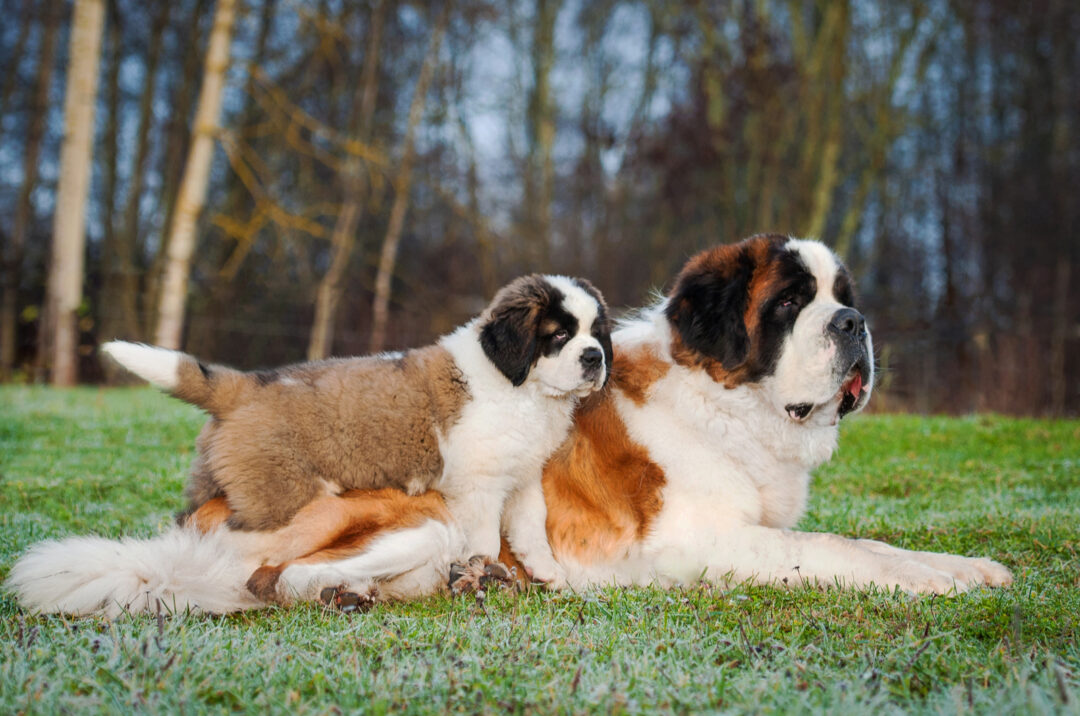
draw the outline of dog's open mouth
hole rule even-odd
[[[841,418],[854,410],[859,404],[865,392],[864,387],[865,379],[864,374],[864,370],[861,364],[856,364],[851,371],[841,386],[841,401],[837,416]]]
[[[840,419],[855,410],[865,396],[866,392],[865,388],[867,368],[864,362],[860,361],[853,365],[842,382],[838,394],[822,405],[832,404],[839,397],[839,405],[836,418]],[[798,422],[804,422],[818,406],[811,403],[786,404],[785,409],[790,418]]]

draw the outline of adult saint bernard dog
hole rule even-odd
[[[347,491],[392,488],[401,496],[439,490],[442,517],[460,527],[450,556],[460,560],[477,553],[494,557],[500,552],[502,516],[506,513],[507,537],[529,573],[539,580],[562,583],[562,570],[553,560],[544,529],[544,502],[540,485],[543,465],[568,434],[577,400],[603,387],[612,364],[609,318],[601,295],[587,281],[565,277],[533,275],[518,279],[499,291],[482,315],[428,347],[405,352],[304,363],[269,371],[243,372],[206,364],[177,351],[124,342],[107,343],[102,350],[130,371],[211,414],[199,437],[188,490],[189,515],[227,505],[229,533],[238,544],[258,544],[312,503]],[[131,608],[148,582],[137,568],[124,572],[126,553],[109,540],[78,539],[40,544],[15,565],[9,580],[29,607],[79,612]],[[148,565],[168,560],[151,542],[126,541],[130,554],[145,555]]]
[[[687,262],[666,298],[623,323],[613,336],[615,355],[612,374],[604,390],[583,400],[576,410],[573,430],[543,468],[544,511],[505,513],[503,529],[509,535],[515,519],[544,519],[549,544],[566,583],[577,589],[602,584],[688,583],[697,580],[826,586],[899,588],[916,593],[942,593],[1011,583],[1010,571],[992,560],[895,548],[880,542],[791,530],[805,511],[811,470],[828,459],[836,448],[839,419],[864,407],[873,388],[872,342],[862,315],[855,309],[852,280],[836,256],[820,243],[770,235],[704,251]],[[231,510],[221,498],[205,503],[158,553],[172,583],[148,582],[148,591],[170,603],[217,613],[259,604],[320,598],[342,605],[341,594],[368,599],[414,597],[434,591],[464,539],[465,525],[455,522],[438,490],[411,497],[396,490],[360,490],[313,499],[283,529],[242,535],[226,527]],[[28,597],[25,578],[15,582],[24,605],[61,610],[64,604]],[[499,574],[496,566],[473,560],[465,568],[476,582]],[[201,576],[187,580],[181,572],[195,562]],[[515,562],[513,543],[503,546],[503,561]]]

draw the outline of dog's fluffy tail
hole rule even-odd
[[[112,341],[102,345],[102,351],[128,370],[176,397],[202,408],[213,415],[219,417],[241,402],[247,393],[257,382],[253,375],[218,365],[208,365],[183,352],[142,344],[123,341]]]
[[[243,558],[227,542],[221,531],[205,535],[193,530],[176,527],[163,534],[153,538],[112,540],[96,537],[77,537],[38,543],[17,561],[9,574],[6,585],[24,608],[37,612],[115,617],[125,612],[155,612],[159,607],[166,612],[193,611],[220,614],[263,605],[245,588],[246,580],[256,566]]]

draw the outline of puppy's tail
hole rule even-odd
[[[159,607],[166,612],[190,611],[218,614],[231,612],[262,605],[246,588],[246,580],[257,565],[243,558],[227,544],[223,531],[204,535],[194,530],[176,527],[154,538],[112,540],[96,537],[77,537],[37,543],[15,563],[5,584],[24,608],[40,613],[62,613],[79,616],[96,615],[114,618],[123,613],[155,612]]]
[[[253,375],[221,366],[205,364],[182,352],[143,344],[123,341],[112,341],[102,345],[102,351],[128,370],[176,397],[204,409],[212,415],[219,417],[243,400],[244,396],[256,383]]]

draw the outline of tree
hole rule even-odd
[[[433,72],[442,38],[449,21],[451,2],[446,2],[431,38],[416,85],[410,107],[400,163],[394,182],[395,196],[390,215],[388,226],[383,242],[375,285],[375,294],[372,312],[373,317],[369,348],[371,352],[382,351],[385,345],[392,277],[409,199],[412,165],[415,158],[415,133],[423,112],[428,88]]]
[[[14,47],[10,55],[10,67],[6,60],[2,70],[4,79],[0,89],[0,117],[6,116],[8,109],[8,103],[14,91],[19,79],[18,66],[23,56],[26,43],[30,36],[35,6],[34,0],[23,0],[20,12],[20,26]]]
[[[16,205],[14,219],[4,264],[4,283],[2,305],[0,309],[0,380],[8,380],[16,360],[17,336],[18,290],[24,249],[33,212],[32,193],[37,183],[40,152],[47,121],[49,93],[51,88],[56,42],[62,9],[59,0],[52,0],[44,8],[44,25],[33,92],[33,102],[25,140],[22,184]],[[4,100],[9,87],[5,86]],[[20,35],[20,43],[26,38]]]
[[[139,246],[139,206],[142,199],[147,160],[151,147],[151,131],[153,123],[153,104],[157,88],[163,36],[169,17],[171,4],[163,3],[154,9],[149,33],[146,39],[143,83],[139,100],[135,138],[135,147],[127,173],[128,181],[119,223],[111,221],[105,225],[110,231],[103,241],[101,256],[102,288],[100,294],[100,336],[110,339],[119,338],[130,340],[140,339],[141,333],[138,312],[138,276],[135,260]],[[115,163],[119,165],[120,157],[116,156]],[[118,166],[111,170],[118,173]]]
[[[321,360],[331,353],[334,325],[344,286],[344,276],[352,251],[365,193],[365,173],[358,157],[350,157],[346,164],[343,180],[343,206],[337,218],[331,238],[332,248],[331,264],[318,287],[314,317],[307,355],[309,360]],[[372,135],[378,80],[379,48],[384,20],[389,0],[380,0],[373,10],[364,61],[363,80],[358,86],[359,114],[357,140],[369,144]]]
[[[556,132],[558,108],[552,93],[551,76],[555,60],[555,26],[562,0],[536,0],[531,53],[533,81],[529,93],[527,113],[525,118],[528,140],[528,155],[525,176],[525,192],[524,201],[525,229],[530,261],[543,270],[550,269],[550,249],[555,169],[553,155]]]
[[[160,302],[162,273],[166,255],[168,229],[173,222],[187,155],[192,137],[191,116],[199,79],[199,67],[205,53],[206,43],[202,42],[200,28],[207,13],[212,11],[210,0],[194,0],[187,14],[181,18],[180,36],[182,40],[177,43],[172,57],[165,57],[164,80],[169,101],[161,139],[163,150],[150,171],[158,171],[163,178],[156,194],[163,222],[162,234],[143,278],[145,286],[140,326],[143,336],[152,336],[158,317],[157,312]]]
[[[90,180],[96,92],[105,7],[104,0],[76,0],[72,22],[65,101],[65,131],[60,160],[60,172],[46,298],[45,326],[42,335],[47,347],[43,352],[51,365],[52,384],[62,386],[75,385],[77,378],[77,312],[82,300],[85,236],[85,209]]]
[[[168,236],[159,310],[154,340],[157,345],[178,350],[181,342],[192,254],[194,250],[196,224],[205,201],[216,132],[218,127],[226,69],[229,63],[230,46],[235,13],[235,0],[219,0],[209,42],[203,80],[194,121],[193,137]]]

